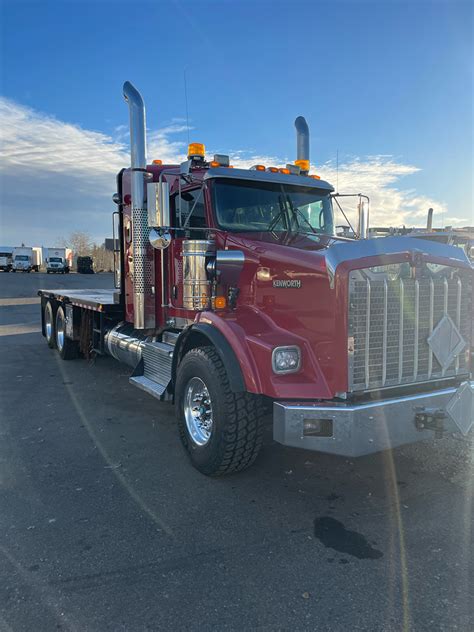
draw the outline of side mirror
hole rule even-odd
[[[152,247],[159,250],[163,250],[167,248],[170,244],[172,239],[169,231],[165,229],[166,230],[151,228],[149,235],[149,240]]]
[[[148,224],[150,228],[170,228],[170,191],[168,182],[163,181],[159,183],[153,182],[147,184],[147,197],[148,219]]]

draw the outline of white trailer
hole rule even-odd
[[[12,255],[14,248],[7,246],[0,246],[0,270],[2,270],[9,273],[12,268]]]
[[[67,259],[67,255],[66,248],[49,248],[45,250],[45,257],[46,269],[47,273],[69,273],[69,260]]]
[[[29,273],[33,268],[33,249],[30,247],[21,246],[23,247],[15,247],[13,251],[13,259],[12,270],[13,272],[20,271]]]
[[[41,268],[43,264],[43,248],[41,247],[33,247],[32,249],[33,261],[33,270],[37,272],[40,271]]]

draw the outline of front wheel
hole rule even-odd
[[[181,439],[193,465],[204,474],[211,476],[218,476],[245,469],[253,463],[259,452],[262,444],[264,407],[261,397],[245,392],[235,394],[231,389],[224,365],[213,347],[208,346],[191,350],[186,354],[178,368],[175,392],[176,396],[178,425]]]

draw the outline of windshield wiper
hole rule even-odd
[[[280,210],[279,212],[270,223],[268,226],[267,230],[271,232],[272,232],[274,228],[280,219],[287,214],[287,210],[285,207],[283,200],[283,196],[280,194],[278,197],[279,207],[280,205]],[[286,232],[291,232],[291,228],[289,227]]]
[[[286,198],[290,209],[293,214],[295,218],[299,215],[310,228],[312,233],[314,234],[318,234],[318,231],[313,227],[309,221],[304,215],[302,211],[297,207],[295,208],[288,194],[287,194]],[[299,229],[299,225],[296,219],[295,220],[298,227]]]

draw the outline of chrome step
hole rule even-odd
[[[166,389],[166,386],[159,384],[148,378],[144,376],[139,376],[135,377],[131,377],[129,380],[130,383],[158,399],[162,399],[162,397]]]
[[[130,383],[147,392],[157,398],[162,399],[165,392],[171,380],[173,351],[173,346],[162,342],[146,342],[141,346],[142,352],[143,371],[142,375],[134,375],[129,380]]]

